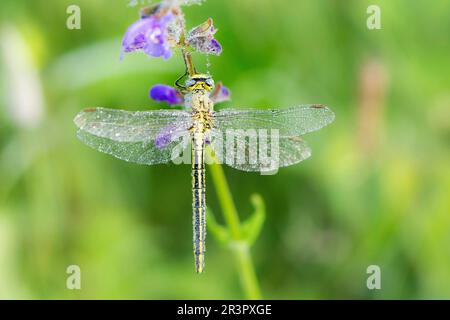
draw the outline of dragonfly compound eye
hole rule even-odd
[[[197,82],[193,79],[187,79],[185,84],[187,88],[194,86],[196,83]]]
[[[205,82],[209,87],[213,88],[215,86],[215,82],[214,81],[212,78],[208,78],[208,80],[207,78]]]

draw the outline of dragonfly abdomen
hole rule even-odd
[[[204,135],[200,133],[196,133],[193,138],[192,145],[192,172],[193,206],[193,228],[194,234],[193,239],[195,263],[197,273],[201,273],[204,271],[205,259],[205,254],[206,246],[205,248],[206,228],[206,206],[205,195],[206,191],[205,178],[204,151]]]

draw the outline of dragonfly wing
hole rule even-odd
[[[240,131],[235,132],[231,138],[220,131],[213,130],[211,142],[212,148],[218,161],[231,167],[242,171],[253,172],[271,172],[276,171],[281,167],[287,167],[301,162],[307,159],[311,156],[311,150],[306,141],[299,137],[288,137],[252,135],[248,132]]]
[[[150,165],[166,163],[179,157],[189,142],[189,129],[192,125],[191,115],[187,112],[179,110],[166,110],[135,112],[98,108],[96,109],[88,109],[79,113],[74,120],[79,129],[77,134],[80,140],[89,146],[99,151],[109,154],[126,161],[142,164]]]
[[[92,148],[104,153],[109,154],[119,159],[139,164],[150,165],[164,164],[173,161],[181,156],[189,143],[189,139],[178,139],[171,141],[168,145],[163,148],[158,148],[153,140],[132,142],[117,141],[93,135],[86,131],[79,130],[77,134],[79,139]]]
[[[240,129],[245,130],[259,129],[278,130],[280,137],[297,137],[320,129],[333,122],[335,116],[333,112],[325,106],[319,105],[306,105],[289,108],[270,110],[246,109],[226,109],[216,112],[214,116],[214,127],[222,131],[230,130],[236,130]]]
[[[100,108],[82,110],[75,118],[74,121],[78,128],[98,137],[107,138],[117,141],[132,142],[153,140],[160,133],[162,129],[171,125],[176,125],[182,130],[187,130],[192,124],[192,118],[189,112],[178,110],[164,110],[142,111],[129,111]]]
[[[212,135],[213,149],[221,162],[237,169],[245,171],[266,172],[276,171],[280,167],[290,166],[311,157],[311,150],[301,136],[311,132],[316,131],[333,122],[335,115],[329,108],[321,105],[306,105],[286,109],[270,110],[246,109],[225,109],[214,113]]]

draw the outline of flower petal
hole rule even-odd
[[[207,18],[209,19],[200,25],[192,29],[189,33],[189,38],[202,37],[213,37],[213,36],[217,31],[214,27],[212,18]]]
[[[218,82],[214,90],[211,94],[211,96],[210,96],[214,103],[219,103],[232,100],[231,99],[231,93],[229,89],[220,82]]]
[[[170,86],[160,84],[152,87],[149,94],[150,98],[156,101],[161,102],[166,102],[170,105],[179,105],[183,103],[184,99],[182,95],[179,91],[174,88]]]
[[[189,32],[187,39],[188,42],[194,49],[203,53],[209,54],[220,55],[222,51],[222,47],[218,41],[213,37],[217,31],[213,25],[213,21],[210,17],[207,21],[196,27]]]
[[[123,52],[127,53],[139,50],[143,50],[147,54],[154,57],[163,57],[165,60],[173,56],[168,38],[168,25],[174,20],[174,15],[168,12],[164,15],[160,16],[156,14],[149,16],[145,16],[141,19],[133,24],[127,31],[124,37],[122,44]]]
[[[222,52],[222,47],[220,43],[215,39],[212,39],[208,46],[206,47],[206,51],[211,54],[218,55],[220,55]]]
[[[136,22],[132,25],[130,27],[127,31],[122,41],[122,45],[124,52],[131,52],[142,49],[145,47],[147,41],[146,36],[149,28],[151,28],[152,23],[151,18],[146,18],[140,20]]]
[[[159,149],[163,149],[173,142],[178,140],[183,139],[183,140],[189,137],[185,135],[190,135],[183,126],[176,123],[172,123],[162,128],[157,134],[154,142],[156,147]]]
[[[219,42],[215,39],[210,39],[198,37],[199,38],[194,38],[189,41],[189,44],[196,50],[203,53],[207,54],[220,55],[222,52],[222,47]]]
[[[174,125],[170,125],[160,130],[155,139],[155,146],[159,149],[163,149],[169,145],[172,141],[172,133],[175,127]]]

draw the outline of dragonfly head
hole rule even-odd
[[[213,90],[215,85],[214,81],[210,75],[202,74],[196,74],[194,75],[189,77],[186,81],[185,85],[186,89],[190,92],[193,92],[197,90],[205,90],[209,92]]]

